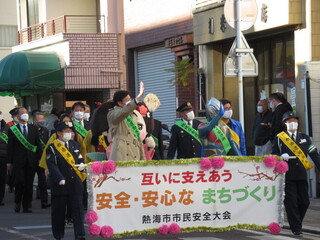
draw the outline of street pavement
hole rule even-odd
[[[222,239],[227,240],[241,239],[261,240],[284,240],[297,239],[320,240],[320,199],[310,199],[311,203],[305,218],[303,226],[303,237],[294,237],[288,227],[287,222],[279,235],[273,235],[266,231],[236,230],[226,232],[210,233],[203,233],[199,232],[191,233],[184,233],[173,236],[169,235],[164,236],[158,235],[144,235],[122,238],[121,240],[127,239],[136,240],[165,240],[163,239],[172,240],[218,240]],[[33,200],[33,213],[15,213],[13,210],[13,193],[6,192],[4,206],[0,206],[0,240],[16,240],[20,239],[31,240],[46,240],[53,239],[51,229],[50,208],[46,209],[41,209],[40,200],[36,199]],[[66,227],[65,240],[74,239],[73,228],[71,227]],[[102,238],[90,236],[87,234],[86,240],[97,240]]]

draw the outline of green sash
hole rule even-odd
[[[225,151],[227,154],[230,151],[231,147],[230,143],[224,132],[219,128],[221,127],[215,126],[213,130],[214,133],[222,144]]]
[[[3,133],[5,132],[0,132],[0,138],[6,143],[8,143],[8,138],[7,134]]]
[[[176,125],[185,131],[189,134],[201,144],[201,141],[199,137],[198,131],[191,126],[185,123],[185,122],[181,120],[179,121],[178,121],[174,124]]]
[[[24,135],[22,133],[18,128],[16,125],[14,125],[11,127],[10,128],[14,134],[23,146],[27,149],[33,152],[36,152],[37,146],[35,146],[28,142]]]
[[[46,144],[45,144],[41,138],[40,137],[40,141],[42,149],[44,149]]]
[[[153,138],[155,142],[155,146],[158,147],[159,146],[159,142],[157,137],[152,134],[151,135],[152,139]]]
[[[76,121],[73,121],[74,126],[76,131],[77,132],[84,138],[85,138],[88,131],[80,124]]]
[[[126,117],[125,120],[125,121],[127,125],[133,133],[137,140],[140,141],[140,131],[136,123],[130,115]]]

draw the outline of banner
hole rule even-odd
[[[98,217],[95,224],[101,227],[107,225],[113,229],[114,237],[121,237],[132,234],[156,233],[158,228],[163,225],[178,224],[182,232],[199,231],[223,231],[237,228],[256,229],[265,229],[273,221],[283,226],[284,173],[275,172],[273,167],[266,167],[262,158],[254,157],[234,157],[241,161],[236,161],[231,157],[225,157],[224,166],[220,169],[211,168],[207,170],[201,169],[200,159],[165,160],[161,161],[142,161],[116,162],[116,170],[110,174],[102,173],[93,175],[93,169],[89,167],[87,180],[89,197],[89,210],[96,212]]]

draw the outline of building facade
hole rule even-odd
[[[243,32],[258,62],[258,77],[243,77],[244,126],[249,154],[253,154],[252,127],[257,103],[259,99],[267,97],[274,92],[280,92],[284,93],[288,101],[300,117],[300,130],[309,133],[313,138],[315,144],[320,148],[320,133],[319,124],[320,107],[318,103],[320,98],[319,85],[319,73],[317,69],[320,51],[320,20],[319,16],[320,2],[316,0],[285,0],[281,1],[265,0],[256,0],[257,5],[256,18],[253,26]],[[224,64],[236,34],[235,30],[228,25],[224,10],[225,2],[220,0],[204,1],[199,0],[194,2],[193,12],[194,16],[194,44],[200,46],[199,54],[203,69],[207,79],[206,88],[208,98],[212,96],[219,98],[227,98],[232,100],[235,120],[239,117],[238,95],[238,77],[224,77]],[[314,197],[316,193],[316,185],[312,184],[311,193]],[[315,179],[312,171],[310,179]]]
[[[176,1],[164,0],[160,1],[154,0],[134,0],[136,1],[124,0],[125,30],[125,37],[127,53],[128,84],[128,89],[133,93],[137,92],[140,80],[145,83],[146,94],[153,93],[157,95],[160,100],[161,104],[154,114],[155,118],[171,127],[174,123],[176,119],[176,107],[186,101],[190,101],[194,106],[197,114],[200,104],[198,91],[199,87],[198,74],[190,74],[187,86],[171,83],[175,78],[175,72],[165,71],[173,67],[174,62],[178,62],[182,59],[189,59],[193,66],[197,67],[198,63],[198,55],[197,48],[193,44],[193,31],[192,26],[193,22],[192,7],[192,0],[174,0]]]
[[[68,1],[56,0],[17,0],[18,30],[18,44],[12,48],[14,53],[24,52],[28,55],[31,51],[36,56],[42,53],[53,54],[58,60],[63,73],[63,84],[45,89],[40,85],[39,89],[35,87],[19,95],[21,103],[31,109],[47,110],[54,107],[61,111],[67,110],[76,101],[81,101],[92,106],[97,102],[102,102],[108,100],[116,89],[127,88],[126,75],[126,68],[124,58],[125,51],[124,47],[123,22],[123,6],[122,1],[112,0],[72,0]],[[46,81],[46,75],[49,71],[29,78],[33,79],[41,77]],[[41,62],[40,58],[34,57],[33,62]],[[55,80],[50,78],[53,83]]]

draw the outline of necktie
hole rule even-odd
[[[296,140],[295,135],[296,134],[292,134],[291,137],[294,141]]]
[[[69,143],[65,142],[65,146],[68,150],[68,144]]]
[[[23,134],[25,137],[26,138],[27,138],[27,134],[26,125],[23,125]]]
[[[191,122],[189,121],[188,120],[188,125],[191,126]]]

